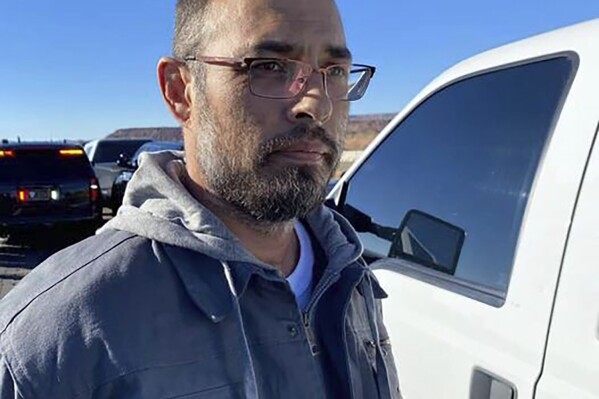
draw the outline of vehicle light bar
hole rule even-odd
[[[15,157],[15,152],[12,150],[0,150],[0,158],[11,157]]]
[[[28,194],[27,190],[21,189],[19,190],[18,191],[18,200],[21,202],[26,202],[28,198]]]
[[[58,152],[63,156],[79,156],[84,154],[84,151],[81,149],[62,149]]]

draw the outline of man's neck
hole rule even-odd
[[[298,238],[295,232],[294,221],[285,222],[274,225],[267,229],[260,228],[256,229],[249,225],[234,218],[231,213],[226,211],[221,214],[216,210],[211,209],[219,218],[239,239],[245,247],[257,258],[263,262],[276,267],[285,278],[292,273],[298,263],[300,255],[300,247]]]
[[[194,197],[204,206],[217,216],[241,242],[247,250],[251,252],[257,259],[278,269],[284,277],[290,276],[299,260],[300,254],[300,247],[298,238],[295,232],[295,220],[266,225],[253,224],[245,218],[240,216],[238,211],[191,180],[187,182],[188,188]]]

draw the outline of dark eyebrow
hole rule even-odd
[[[350,50],[346,47],[340,46],[328,46],[327,51],[332,58],[339,59],[351,60],[352,58],[352,54]]]
[[[287,55],[293,52],[296,48],[291,44],[272,40],[269,40],[258,43],[252,49],[257,52],[267,52],[276,53],[280,54]]]

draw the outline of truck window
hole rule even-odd
[[[574,74],[576,61],[567,55],[492,71],[462,80],[448,86],[431,96],[407,116],[360,167],[349,182],[345,208],[360,216],[357,229],[365,246],[365,253],[370,260],[389,257],[405,259],[422,267],[493,291],[503,292],[507,290],[520,228],[538,166]],[[444,234],[453,241],[444,246],[433,240],[434,233],[423,231],[420,239],[413,230],[400,232],[400,226],[410,211],[423,212],[431,220],[438,220],[463,232],[462,240],[455,234]],[[446,260],[446,265],[434,265],[434,259],[455,259],[455,265]],[[399,244],[410,247],[409,257]],[[441,229],[442,225],[428,224],[434,229]]]

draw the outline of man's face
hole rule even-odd
[[[235,208],[251,222],[270,224],[304,216],[323,201],[327,182],[340,159],[348,114],[348,102],[330,100],[325,92],[322,74],[313,73],[303,93],[293,99],[268,99],[255,96],[250,92],[247,72],[221,66],[203,65],[200,73],[197,65],[191,65],[195,74],[194,97],[190,127],[185,134],[189,175],[199,184]],[[346,56],[344,31],[336,8],[331,0],[229,0],[213,7],[210,17],[214,24],[213,34],[207,39],[202,56],[287,58],[302,61],[316,68],[351,62]]]

